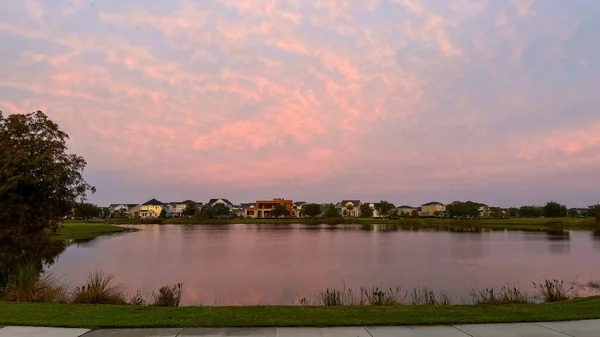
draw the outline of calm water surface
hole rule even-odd
[[[531,290],[531,281],[546,277],[586,283],[593,279],[600,280],[600,235],[589,232],[550,232],[498,231],[464,232],[400,230],[388,231],[382,226],[375,226],[370,230],[363,230],[361,226],[315,227],[300,225],[243,225],[216,226],[143,225],[138,232],[98,238],[90,242],[71,245],[60,255],[56,264],[52,266],[54,273],[74,285],[82,283],[89,271],[99,269],[111,274],[132,294],[139,288],[148,293],[162,286],[183,282],[184,288],[183,305],[217,305],[294,304],[299,297],[316,298],[317,291],[329,288],[357,288],[361,286],[394,287],[400,285],[406,290],[422,286],[447,290],[455,300],[466,297],[471,289],[510,283],[526,290]]]

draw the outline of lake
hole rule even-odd
[[[187,226],[183,225],[132,225],[140,231],[98,238],[89,242],[72,244],[61,254],[51,268],[53,273],[74,286],[83,283],[89,271],[100,270],[113,275],[131,295],[138,289],[148,294],[162,286],[182,282],[184,286],[182,305],[216,305],[297,304],[300,297],[315,299],[319,290],[330,288],[357,288],[361,286],[400,287],[405,291],[424,286],[448,291],[455,302],[467,297],[471,289],[509,284],[532,292],[532,281],[548,277],[581,284],[600,279],[600,234],[586,231],[556,232],[530,231],[442,230],[392,229],[384,225],[366,226],[354,225],[328,226],[239,224],[234,225]]]

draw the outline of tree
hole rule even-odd
[[[215,203],[211,206],[211,210],[210,214],[213,215],[208,217],[226,218],[229,218],[231,215],[231,211],[229,207],[226,204],[222,203]]]
[[[339,217],[339,213],[337,209],[334,204],[329,204],[325,209],[325,217],[330,218],[334,218]]]
[[[554,201],[549,201],[543,208],[543,213],[544,217],[552,218],[565,217],[566,217],[568,212],[566,206]]]
[[[418,211],[413,209],[410,214],[411,217],[413,218],[417,218],[419,217],[419,213]]]
[[[524,206],[520,207],[519,212],[518,212],[520,217],[529,218],[537,218],[542,216],[543,214],[543,208],[538,206]]]
[[[105,219],[109,217],[110,215],[110,210],[106,207],[100,207],[100,218]]]
[[[508,209],[508,213],[507,216],[510,217],[518,217],[520,216],[519,211],[519,209],[514,207],[512,207]]]
[[[482,204],[470,201],[465,202],[455,201],[446,206],[446,209],[449,216],[453,218],[455,217],[459,219],[462,218],[471,218],[480,216],[479,208]]]
[[[81,157],[68,152],[66,141],[69,136],[63,131],[40,110],[29,114],[13,114],[6,117],[0,111],[0,288],[7,275],[14,272],[20,263],[33,263],[41,270],[42,262],[51,260],[56,252],[64,249],[62,243],[53,242],[50,237],[58,231],[63,219],[77,203],[85,201],[87,192],[96,192],[84,179],[82,174],[87,162]]]
[[[302,214],[308,217],[313,218],[317,217],[321,212],[321,206],[317,204],[313,203],[309,203],[311,204],[305,204],[302,208]]]
[[[196,213],[196,211],[199,211],[198,206],[194,203],[187,203],[186,206],[182,212],[182,216],[186,217],[187,218],[194,216]]]
[[[361,205],[359,209],[360,209],[361,217],[369,218],[373,217],[373,210],[370,206],[369,204],[365,204]]]
[[[93,218],[97,218],[101,216],[101,209],[97,206],[93,204],[89,203],[82,203],[80,204],[79,204],[75,207],[74,216],[77,219],[83,219],[87,221],[88,220]]]
[[[161,210],[160,215],[159,213],[159,218],[162,219],[166,219],[167,217],[167,213],[165,208],[163,207]]]
[[[270,215],[273,217],[282,217],[286,216],[288,212],[287,211],[286,207],[283,205],[277,205],[271,210]]]
[[[397,219],[399,217],[398,210],[397,208],[393,208],[389,211],[388,216],[389,218],[393,219]]]
[[[204,210],[204,206],[202,210],[201,211],[198,207],[196,210],[193,216],[194,220],[199,221],[197,222],[204,223],[208,218],[207,214]]]
[[[345,216],[352,216],[352,211],[354,210],[354,206],[350,204],[351,205],[347,205],[346,208]]]
[[[375,204],[375,208],[378,212],[381,217],[385,217],[388,216],[390,211],[396,207],[391,203],[383,200],[378,203]]]
[[[596,204],[596,205],[589,206],[587,212],[587,216],[595,218],[597,222],[600,222],[600,204]]]
[[[568,210],[568,216],[571,217],[578,217],[580,215],[578,209],[576,208],[572,208]]]
[[[493,218],[503,218],[505,215],[503,209],[499,207],[491,207],[490,210],[490,216]]]

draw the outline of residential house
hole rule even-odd
[[[254,207],[250,207],[246,208],[245,212],[247,217],[260,218],[266,218],[270,217],[271,210],[277,206],[281,205],[286,208],[286,217],[291,217],[293,213],[293,201],[280,198],[275,198],[272,200],[256,200]]]
[[[247,216],[246,213],[246,209],[252,207],[256,204],[252,203],[240,203],[239,205],[235,205],[234,208],[234,216],[237,217],[242,218]]]
[[[168,209],[168,206],[154,198],[141,205],[139,214],[140,218],[158,218],[164,209],[166,213]]]
[[[122,217],[126,215],[130,209],[136,206],[138,204],[113,204],[109,205],[108,210],[111,218],[112,217]]]
[[[167,212],[169,215],[169,217],[176,218],[182,218],[184,210],[188,207],[188,203],[189,204],[197,205],[195,206],[199,209],[201,209],[203,204],[202,202],[197,202],[190,200],[185,200],[187,201],[179,202],[172,202],[167,204]]]
[[[408,205],[405,205],[397,207],[398,214],[400,215],[404,213],[404,214],[408,216],[412,215],[412,212],[415,211],[419,211],[417,207],[407,206]]]
[[[304,215],[302,213],[302,209],[306,204],[307,206],[307,202],[303,201],[299,201],[301,202],[294,202],[293,205],[292,209],[293,207],[292,216],[295,217],[304,217]]]
[[[345,217],[359,217],[360,215],[360,206],[363,204],[358,200],[343,200],[337,205],[339,205],[340,213]]]
[[[367,202],[366,202],[362,204],[364,205],[368,205],[372,212],[374,218],[379,218],[380,216],[379,212],[378,211],[375,207],[375,203]]]
[[[478,209],[479,211],[479,216],[482,217],[489,217],[491,212],[490,211],[490,207],[484,204],[480,204]]]
[[[227,206],[229,208],[230,212],[230,216],[232,216],[234,213],[234,204],[232,203],[227,199],[221,198],[217,198],[219,199],[210,199],[207,205],[209,206],[213,206],[217,204],[223,204]]]
[[[139,215],[142,205],[140,204],[133,206],[127,212],[128,217],[135,218],[139,217]]]
[[[444,204],[437,202],[431,202],[424,204],[420,207],[422,208],[421,215],[424,216],[442,216],[444,215],[446,211],[446,207]]]

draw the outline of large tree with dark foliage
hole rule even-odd
[[[380,217],[387,217],[391,211],[391,210],[395,208],[394,204],[390,203],[386,201],[383,200],[378,203],[375,203],[374,207],[378,212]]]
[[[199,209],[196,203],[190,202],[186,204],[186,206],[182,212],[182,216],[189,218],[195,215],[196,213]]]
[[[275,217],[283,217],[287,215],[288,213],[286,207],[283,205],[277,205],[271,210],[270,215],[270,216]]]
[[[321,212],[321,206],[317,204],[313,203],[309,203],[311,204],[305,204],[302,208],[302,214],[308,217],[313,218],[317,217]]]
[[[87,191],[96,192],[84,179],[82,173],[87,163],[82,157],[68,153],[67,141],[68,135],[63,131],[40,110],[29,114],[13,114],[5,117],[0,111],[0,277],[12,272],[17,265],[24,263],[34,263],[41,265],[42,261],[52,258],[56,252],[61,250],[48,239],[58,231],[62,220],[78,202],[84,202]]]
[[[463,202],[459,201],[455,201],[446,206],[447,213],[451,217],[455,217],[459,219],[462,218],[472,218],[480,216],[479,208],[482,204],[475,202],[469,201]]]
[[[370,206],[369,204],[362,204],[360,207],[360,211],[361,217],[366,218],[372,218],[373,216],[373,210]]]
[[[568,215],[568,211],[566,206],[554,201],[549,201],[543,208],[543,213],[544,217],[554,218],[565,217]]]
[[[539,206],[521,206],[519,210],[519,216],[525,218],[538,218],[542,216],[543,216],[543,208]]]
[[[102,214],[102,209],[99,207],[93,204],[89,203],[81,203],[77,205],[76,205],[74,209],[74,217],[77,219],[81,219],[88,220],[94,218],[100,217]]]

